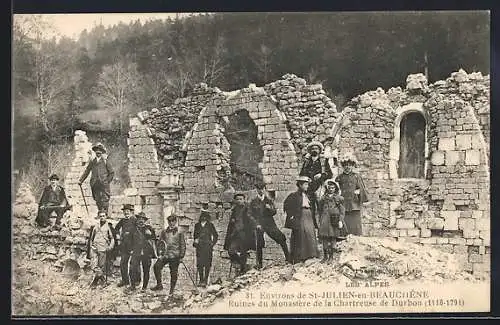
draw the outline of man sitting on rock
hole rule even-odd
[[[141,281],[141,275],[140,266],[142,265],[143,280],[142,283],[142,291],[146,290],[148,285],[150,272],[151,260],[154,255],[154,251],[151,240],[155,240],[156,236],[154,230],[151,226],[145,223],[148,219],[144,212],[140,212],[136,217],[137,221],[136,228],[133,238],[133,245],[132,256],[130,262],[130,274],[131,284],[130,291],[134,291],[136,287]]]
[[[119,235],[120,245],[119,243],[120,259],[120,266],[122,281],[118,285],[118,287],[126,286],[130,284],[129,273],[129,262],[131,255],[132,251],[133,237],[135,231],[136,219],[133,215],[134,211],[134,205],[130,204],[123,204],[122,210],[124,214],[124,218],[120,219],[116,225],[115,230]]]
[[[167,217],[168,227],[161,231],[159,238],[165,245],[165,249],[158,258],[153,267],[155,276],[157,282],[156,286],[151,289],[157,291],[163,289],[162,280],[162,270],[165,265],[169,264],[170,274],[170,285],[169,294],[173,295],[177,281],[179,264],[180,264],[185,255],[186,249],[186,244],[184,235],[177,227],[177,215],[171,215]]]
[[[98,213],[99,219],[99,224],[92,227],[88,243],[88,250],[87,254],[91,261],[91,265],[95,275],[91,284],[92,288],[98,285],[99,281],[103,281],[108,270],[107,271],[108,253],[114,248],[115,242],[113,232],[107,220],[106,212],[101,211]]]
[[[46,227],[50,225],[49,218],[54,211],[56,213],[56,217],[55,228],[60,229],[61,220],[65,212],[71,208],[68,203],[66,195],[63,187],[59,185],[59,178],[55,173],[49,177],[50,185],[46,186],[43,191],[41,198],[39,202],[39,206],[37,216],[35,221],[39,227]]]
[[[245,200],[245,194],[239,193],[234,195],[234,200],[230,218],[227,229],[223,248],[228,251],[228,254],[232,263],[239,265],[238,275],[244,274],[248,270],[247,263],[248,250],[255,249],[255,224],[253,224],[249,214],[249,210]]]

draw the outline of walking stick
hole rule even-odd
[[[186,270],[187,273],[193,284],[196,289],[197,290],[198,290],[195,282],[194,281],[192,276],[190,272],[189,271],[189,270],[183,261],[179,262],[183,265]]]
[[[81,192],[84,203],[88,217],[90,218],[90,214],[89,212],[87,203],[85,197],[83,189],[81,184],[79,184],[79,185]]]

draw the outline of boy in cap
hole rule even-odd
[[[155,239],[156,237],[154,230],[151,226],[146,224],[148,218],[143,211],[136,215],[137,222],[136,223],[136,227],[133,238],[133,244],[132,255],[130,263],[130,274],[131,284],[130,289],[132,292],[141,281],[141,277],[140,266],[142,266],[143,277],[142,286],[142,290],[145,291],[148,285],[150,272],[151,260],[154,256],[154,249],[152,245],[151,240]]]
[[[298,176],[306,176],[311,180],[308,188],[307,193],[311,202],[311,208],[315,228],[318,228],[316,217],[317,200],[316,199],[316,192],[323,184],[325,180],[334,177],[328,161],[325,157],[320,156],[324,149],[324,147],[322,143],[318,141],[312,141],[307,146],[308,155],[307,154],[301,170]]]
[[[98,143],[91,148],[95,153],[96,157],[89,162],[84,172],[80,178],[78,183],[80,187],[91,172],[90,184],[92,195],[99,211],[104,211],[108,213],[110,195],[110,185],[114,177],[114,171],[110,162],[102,155],[107,152],[103,144]]]
[[[155,263],[153,268],[157,284],[151,289],[155,291],[163,289],[162,280],[162,270],[165,265],[169,264],[170,274],[170,286],[169,293],[171,296],[174,292],[178,276],[178,268],[181,261],[184,258],[186,250],[186,246],[184,234],[177,228],[177,215],[171,215],[167,217],[168,227],[160,232],[159,239],[165,242],[165,250]]]
[[[253,222],[256,226],[257,245],[256,252],[257,268],[262,269],[263,256],[262,251],[265,246],[264,233],[265,233],[272,239],[281,246],[285,256],[285,260],[289,263],[290,259],[289,252],[286,242],[286,237],[278,228],[273,217],[276,215],[277,211],[274,204],[272,196],[266,190],[266,184],[263,182],[258,182],[256,185],[257,196],[250,203],[250,215]]]
[[[213,248],[218,239],[218,234],[214,226],[210,220],[210,215],[208,211],[202,210],[199,220],[194,227],[194,240],[193,245],[196,250],[196,263],[200,281],[197,286],[206,287],[212,263],[213,252]]]
[[[59,185],[59,178],[56,174],[52,174],[49,178],[50,184],[45,187],[42,194],[39,204],[37,216],[35,220],[38,226],[43,227],[50,225],[49,219],[51,214],[55,212],[57,216],[56,218],[55,227],[60,228],[61,219],[62,219],[64,212],[70,209],[65,192],[63,187]]]
[[[115,231],[119,234],[119,238],[120,242],[119,244],[120,258],[120,265],[121,275],[122,279],[118,286],[119,287],[125,286],[130,284],[129,273],[129,262],[131,255],[132,251],[133,237],[135,230],[136,223],[136,219],[134,215],[134,205],[130,204],[123,204],[122,210],[124,214],[123,218],[119,220],[115,227]]]
[[[114,248],[115,242],[113,232],[107,220],[107,214],[103,211],[98,212],[99,223],[91,228],[88,244],[88,254],[91,261],[91,265],[95,275],[91,285],[94,288],[100,280],[104,280],[104,276],[107,272],[108,253]]]
[[[343,168],[343,172],[336,177],[335,181],[339,184],[342,195],[344,197],[345,217],[346,229],[348,233],[361,236],[362,234],[362,228],[361,207],[362,203],[368,202],[366,189],[363,181],[360,175],[352,169],[357,165],[357,160],[353,154],[346,154],[339,160]]]

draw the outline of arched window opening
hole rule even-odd
[[[418,112],[410,112],[401,119],[400,126],[400,151],[398,169],[398,178],[425,178],[425,138],[426,122],[424,116]]]

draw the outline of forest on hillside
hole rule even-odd
[[[374,13],[337,12],[333,13],[225,13],[195,15],[178,19],[139,21],[107,27],[100,25],[82,32],[76,40],[65,37],[48,39],[44,36],[53,27],[39,15],[13,20],[13,143],[14,169],[24,172],[26,178],[41,174],[40,182],[58,167],[55,161],[63,161],[62,150],[77,128],[104,135],[111,143],[123,141],[128,131],[128,116],[139,111],[169,105],[175,98],[187,95],[196,84],[202,82],[226,91],[246,87],[250,83],[261,85],[279,78],[286,73],[295,73],[311,83],[321,83],[339,108],[350,98],[368,90],[403,85],[408,74],[421,72],[427,74],[431,82],[444,78],[461,68],[469,72],[479,71],[489,75],[490,20],[488,12],[396,12]]]

